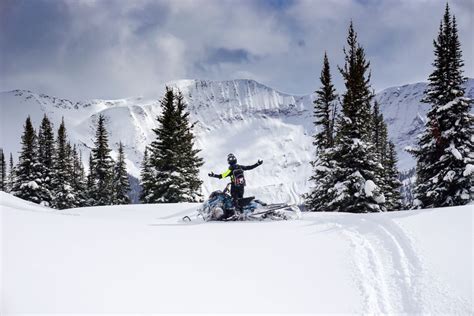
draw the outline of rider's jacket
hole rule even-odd
[[[243,177],[243,171],[253,169],[260,165],[259,164],[258,162],[254,164],[249,166],[241,165],[237,164],[229,165],[228,169],[221,174],[216,174],[214,177],[221,179],[225,178],[230,176],[232,185],[244,186],[245,184],[245,180]]]

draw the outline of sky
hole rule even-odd
[[[349,22],[353,21],[359,40],[371,62],[372,86],[375,91],[397,85],[425,81],[432,70],[433,52],[433,40],[436,36],[446,2],[439,0],[199,0],[129,0],[1,0],[0,5],[0,91],[23,89],[76,100],[96,98],[114,99],[127,97],[161,95],[157,88],[166,82],[182,79],[228,80],[235,79],[253,79],[278,90],[293,94],[308,94],[319,88],[319,78],[324,52],[328,54],[336,87],[342,91],[343,83],[336,66],[343,66],[343,53]],[[473,36],[474,0],[450,0],[449,4],[457,19],[465,64],[465,76],[474,77],[474,44]]]

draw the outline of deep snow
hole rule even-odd
[[[304,213],[301,220],[272,222],[236,222],[184,223],[179,219],[195,211],[197,204],[136,205],[86,208],[60,211],[42,207],[0,192],[1,218],[1,281],[2,313],[95,312],[230,312],[399,313],[472,314],[473,310],[473,211],[471,206],[376,214]]]

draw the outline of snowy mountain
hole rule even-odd
[[[426,83],[416,83],[385,89],[376,95],[376,100],[379,101],[384,118],[388,126],[389,137],[393,140],[396,145],[398,155],[400,160],[399,165],[400,170],[407,170],[415,166],[415,162],[412,156],[404,150],[405,147],[414,145],[416,140],[416,136],[422,132],[426,118],[426,114],[429,109],[429,105],[420,102],[427,85]],[[474,98],[474,79],[470,78],[466,83],[466,96],[470,98]]]
[[[301,194],[307,191],[310,185],[307,180],[311,172],[310,161],[313,155],[312,138],[314,131],[312,123],[312,95],[294,96],[277,91],[252,80],[213,81],[195,80],[182,80],[167,83],[171,86],[180,88],[188,103],[192,118],[196,123],[197,144],[202,150],[201,155],[206,162],[201,171],[205,194],[226,185],[223,181],[206,177],[209,171],[221,172],[226,169],[226,155],[232,151],[242,164],[253,164],[258,159],[264,159],[264,165],[247,173],[247,194],[253,194],[264,200],[278,202],[299,202]],[[1,132],[0,145],[6,153],[12,152],[16,154],[20,148],[20,139],[25,118],[29,115],[37,128],[44,112],[48,115],[57,128],[63,116],[71,140],[78,144],[85,162],[93,143],[97,115],[102,114],[106,117],[111,146],[116,154],[119,140],[124,143],[129,172],[137,178],[145,146],[155,138],[152,129],[156,127],[156,116],[160,113],[159,98],[145,98],[139,97],[116,100],[94,100],[78,102],[23,90],[0,93]],[[419,102],[427,84],[420,83],[385,89],[376,95],[389,127],[389,135],[395,141],[400,158],[400,169],[408,169],[414,165],[413,159],[402,150],[405,146],[413,144],[416,136],[421,130],[428,106]],[[474,80],[470,79],[467,85],[468,96],[474,97]],[[164,92],[164,86],[159,86],[156,91]]]
[[[239,313],[378,314],[473,315],[473,270],[472,244],[473,236],[472,211],[469,206],[371,214],[325,213],[304,213],[301,220],[291,221],[237,222],[182,222],[181,217],[194,213],[197,205],[188,203],[157,205],[136,205],[54,210],[21,200],[0,191],[2,273],[0,277],[0,290],[3,303],[0,312],[6,314],[61,313]]]

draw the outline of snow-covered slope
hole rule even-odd
[[[310,188],[307,179],[311,172],[309,162],[313,154],[311,135],[315,132],[312,123],[312,95],[294,96],[282,93],[251,80],[214,81],[192,80],[180,80],[167,84],[182,89],[193,118],[196,122],[197,145],[202,149],[201,155],[205,160],[202,173],[205,194],[225,185],[222,181],[207,178],[208,171],[221,172],[225,170],[227,153],[234,152],[242,164],[252,164],[258,159],[264,159],[264,165],[247,173],[248,185],[247,192],[268,201],[279,202],[290,201],[299,203],[301,194]],[[0,145],[7,153],[19,151],[22,126],[27,115],[31,116],[36,127],[45,112],[51,117],[57,128],[63,116],[72,141],[79,144],[86,159],[93,142],[94,126],[100,112],[106,116],[112,149],[117,150],[119,140],[125,144],[129,170],[135,176],[139,176],[139,168],[145,146],[155,138],[151,129],[156,127],[156,116],[160,113],[159,98],[133,98],[118,100],[98,100],[75,102],[21,90],[0,93],[1,133]],[[408,169],[414,165],[412,158],[402,150],[414,142],[416,134],[420,132],[427,107],[419,102],[427,84],[421,83],[386,89],[377,95],[389,127],[390,137],[395,140],[400,157],[401,169]],[[468,95],[474,98],[474,79],[468,82]],[[163,92],[165,87],[157,87],[157,91]]]
[[[99,313],[200,312],[204,313],[245,312],[284,312],[373,314],[388,313],[469,315],[473,312],[472,283],[473,216],[471,206],[416,211],[376,214],[306,213],[301,220],[274,222],[241,222],[183,223],[180,217],[193,213],[196,204],[138,205],[88,208],[58,211],[41,207],[0,192],[1,258],[1,313]]]

